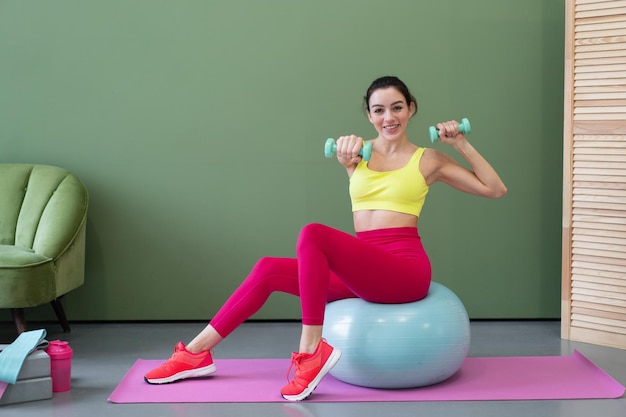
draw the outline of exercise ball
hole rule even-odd
[[[467,356],[470,342],[470,325],[466,309],[454,292],[439,283],[433,282],[426,297],[416,302],[397,304],[382,304],[367,302],[358,297],[330,302],[326,307],[323,336],[334,347],[342,350],[342,357],[330,372],[332,376],[346,383],[365,387],[394,389],[419,387],[436,384],[449,378],[459,370]]]

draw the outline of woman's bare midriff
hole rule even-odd
[[[384,210],[362,210],[353,213],[355,231],[360,232],[380,229],[402,227],[417,227],[418,221],[418,217],[408,214],[395,212]]]

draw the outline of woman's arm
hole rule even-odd
[[[458,132],[458,123],[453,121],[438,124],[440,139],[442,143],[452,146],[470,165],[471,170],[462,166],[451,157],[431,148],[428,157],[426,181],[429,185],[439,180],[461,191],[480,196],[491,198],[499,198],[505,195],[508,190],[495,170],[469,142],[465,136]]]

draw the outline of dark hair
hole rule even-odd
[[[365,109],[369,112],[369,101],[371,96],[376,90],[388,88],[392,87],[399,91],[405,98],[407,105],[414,103],[415,105],[415,112],[413,115],[417,114],[417,108],[418,106],[417,101],[411,93],[405,83],[395,76],[383,76],[373,81],[369,87],[364,98]]]

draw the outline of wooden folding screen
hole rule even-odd
[[[562,311],[562,338],[626,349],[626,0],[566,0],[564,160]]]

